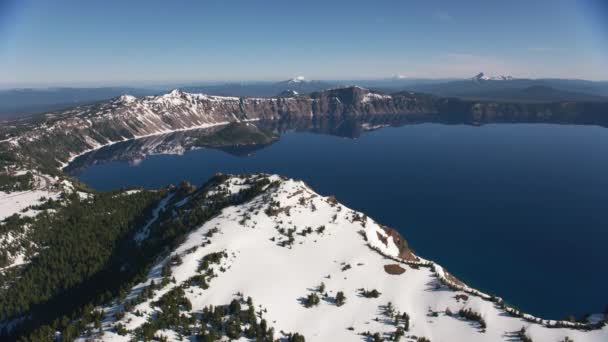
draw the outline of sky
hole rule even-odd
[[[470,77],[481,71],[491,75],[506,74],[518,77],[542,78],[546,77],[608,80],[608,1],[602,0],[432,0],[318,1],[262,0],[176,1],[132,0],[0,0],[0,86],[85,85],[131,85],[157,82],[280,80],[302,75],[310,79],[378,79],[399,75],[415,78],[457,78]]]

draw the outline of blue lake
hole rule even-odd
[[[472,286],[498,295],[525,311],[547,318],[563,318],[567,315],[602,311],[608,302],[608,255],[608,129],[599,127],[539,124],[496,124],[480,126],[429,124],[418,124],[385,128],[363,134],[357,139],[294,131],[284,133],[279,141],[250,155],[240,156],[213,149],[192,150],[182,155],[152,155],[136,163],[125,161],[109,161],[87,166],[75,174],[80,180],[99,190],[115,189],[125,186],[157,187],[186,180],[200,185],[216,172],[233,173],[269,172],[302,179],[323,195],[333,194],[347,206],[364,212],[379,222],[399,230],[419,255],[437,261]]]

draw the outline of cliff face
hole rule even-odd
[[[253,121],[285,121],[319,119],[367,118],[381,115],[426,116],[436,121],[467,123],[510,122],[551,122],[608,125],[608,103],[585,103],[573,102],[538,104],[522,104],[466,101],[452,98],[441,98],[424,94],[405,92],[388,95],[353,86],[322,91],[303,96],[296,95],[273,98],[242,98],[191,94],[176,90],[164,95],[138,98],[127,95],[105,102],[44,115],[35,119],[10,123],[4,127],[0,145],[0,150],[15,155],[17,159],[26,157],[48,167],[55,168],[68,161],[75,155],[113,143],[140,137],[234,122]]]

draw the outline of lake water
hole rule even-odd
[[[217,172],[232,173],[268,172],[303,179],[321,194],[334,194],[342,203],[400,231],[419,255],[437,261],[472,286],[498,295],[525,311],[547,318],[563,318],[567,315],[602,311],[608,302],[608,256],[608,129],[599,127],[538,124],[495,124],[478,127],[465,125],[418,124],[381,129],[363,134],[357,139],[305,132],[285,132],[279,141],[250,155],[240,156],[213,149],[192,150],[182,155],[153,155],[137,161],[115,160],[85,166],[76,173],[77,177],[94,188],[104,190],[130,186],[157,187],[185,180],[200,184]]]

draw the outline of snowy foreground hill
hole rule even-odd
[[[152,338],[163,340],[235,340],[336,341],[395,340],[396,335],[403,341],[608,341],[608,329],[599,324],[593,326],[543,320],[520,313],[505,306],[500,298],[486,295],[468,287],[437,264],[414,255],[403,238],[396,232],[338,203],[335,198],[319,196],[303,182],[269,175],[231,176],[210,189],[199,190],[185,197],[168,194],[156,210],[151,221],[135,236],[134,244],[140,244],[162,227],[154,224],[162,217],[176,217],[218,196],[239,196],[254,186],[259,187],[255,197],[238,205],[227,206],[217,215],[189,234],[175,249],[168,251],[150,270],[146,281],[133,287],[129,293],[98,310],[97,326],[92,324],[89,333],[80,337],[82,341],[90,339],[114,341],[145,340]],[[596,314],[596,321],[605,318]]]

